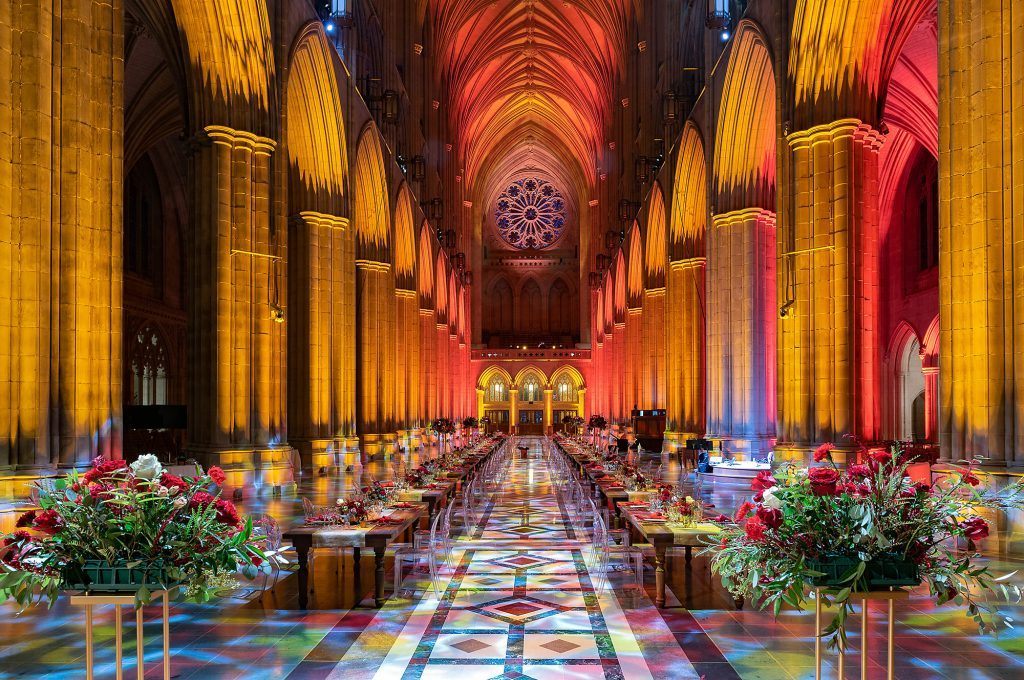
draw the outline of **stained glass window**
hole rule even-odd
[[[495,209],[496,226],[503,240],[517,249],[541,249],[549,247],[559,239],[565,225],[565,202],[563,196],[551,183],[537,177],[528,177],[512,183],[498,197]]]

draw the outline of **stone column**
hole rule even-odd
[[[939,367],[926,365],[922,369],[925,385],[925,437],[928,442],[938,442],[938,418],[939,376]]]
[[[355,371],[355,354],[350,348],[355,304],[353,292],[346,285],[346,240],[350,240],[348,218],[313,212],[303,212],[291,217],[290,226],[288,333],[289,379],[288,390],[289,442],[300,451],[304,468],[314,469],[339,463],[346,466],[359,462],[336,455],[345,449],[346,440],[355,430],[355,424],[349,419],[354,410],[355,396],[346,378]]]
[[[643,407],[644,390],[641,384],[642,380],[644,358],[643,353],[643,309],[639,307],[630,307],[627,312],[624,354],[625,360],[625,387],[623,401],[624,414],[627,418],[634,406]]]
[[[643,378],[641,388],[640,408],[666,408],[667,397],[666,390],[667,370],[666,372],[665,332],[666,322],[665,313],[666,291],[665,287],[645,289],[643,305],[643,345],[639,363],[643,369]]]
[[[775,321],[777,313],[775,291],[775,215],[769,211],[753,208],[714,215],[713,227],[708,236],[708,359],[707,363],[708,417],[708,435],[729,440],[730,450],[758,456],[769,449],[775,432]]]
[[[518,388],[512,388],[509,392],[509,419],[510,434],[515,434],[518,429]]]
[[[390,280],[391,264],[360,259],[356,261],[358,302],[358,337],[359,431],[363,463],[376,454],[387,455],[394,440],[392,391],[394,382],[393,361],[394,336],[389,311],[393,305],[393,286]]]
[[[554,423],[553,418],[553,412],[552,401],[553,389],[549,388],[543,389],[543,415],[544,421],[543,425],[545,433],[549,432]]]
[[[448,397],[450,380],[449,371],[449,359],[448,324],[438,321],[435,329],[436,345],[435,343],[436,362],[437,410],[431,417],[450,417],[451,411]]]
[[[857,120],[840,120],[788,136],[793,195],[792,216],[778,235],[778,292],[780,305],[792,299],[788,315],[779,321],[779,452],[800,458],[822,441],[844,443],[843,436],[852,433],[868,441],[879,437],[880,401],[878,358],[878,151],[882,140],[878,132]]]
[[[479,421],[483,419],[486,415],[484,398],[485,392],[483,389],[477,387],[476,391],[477,401],[476,416]]]
[[[627,407],[623,405],[626,400],[626,385],[627,367],[625,342],[627,335],[625,322],[616,322],[613,326],[613,360],[610,369],[613,386],[612,395],[612,404],[608,418],[610,423],[624,419]]]
[[[706,259],[701,257],[671,261],[669,268],[667,298],[669,302],[668,317],[672,322],[664,324],[667,337],[667,368],[669,377],[668,388],[666,441],[677,447],[683,445],[686,440],[703,434],[705,427],[704,385],[705,381],[705,330],[703,302]]]
[[[122,205],[124,7],[122,1],[41,2],[0,3],[0,77],[6,88],[0,100],[0,374],[0,496],[28,495],[27,483],[35,476],[58,467],[85,465],[96,455],[120,456],[122,387]]]
[[[1024,13],[1014,0],[941,0],[939,12],[939,228],[940,358],[939,435],[943,455],[954,460],[984,455],[992,465],[1017,466],[1024,464],[1024,219],[1024,185],[1021,180],[1024,161],[1024,82],[1020,78],[1024,49]]]
[[[587,388],[583,387],[578,389],[578,416],[585,419],[588,419],[590,414],[586,411],[586,398]],[[585,423],[583,427],[586,427]]]
[[[291,482],[291,449],[285,439],[281,373],[285,351],[285,319],[278,312],[284,302],[285,256],[284,238],[271,228],[270,197],[270,163],[275,141],[249,133],[220,126],[207,126],[195,141],[192,157],[193,224],[195,228],[189,257],[192,298],[190,309],[190,376],[189,449],[205,464],[220,464],[229,474],[229,485],[248,488],[257,480],[264,489]]]

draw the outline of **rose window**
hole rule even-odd
[[[502,239],[515,248],[522,249],[544,249],[555,243],[562,233],[565,223],[565,202],[560,192],[551,184],[545,180],[537,178],[525,178],[510,184],[497,199],[495,211],[496,224]]]

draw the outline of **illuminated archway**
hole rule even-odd
[[[665,272],[668,259],[667,254],[666,216],[664,196],[660,184],[656,182],[651,192],[648,205],[645,252],[645,269],[648,288],[654,288],[664,285]]]
[[[396,364],[395,347],[396,340],[394,271],[389,261],[391,211],[380,140],[374,127],[366,126],[359,140],[353,174],[353,219],[356,237],[356,287],[358,316],[357,329],[358,421],[364,459],[383,451],[392,443],[397,419],[395,408]]]
[[[396,280],[400,287],[412,288],[415,277],[415,267],[417,262],[416,243],[414,232],[413,197],[408,185],[403,183],[399,191],[395,209],[395,231],[394,264]]]
[[[303,209],[334,215],[342,215],[342,200],[347,179],[348,165],[343,110],[338,89],[338,80],[332,62],[333,47],[328,44],[318,24],[314,24],[302,35],[292,51],[285,96],[286,108],[286,136],[289,166],[289,200]]]
[[[369,125],[361,135],[358,143],[353,176],[353,195],[354,199],[353,220],[357,236],[358,255],[360,259],[378,262],[388,262],[390,238],[390,212],[387,184],[383,163],[382,147],[375,128]]]
[[[705,290],[707,222],[708,209],[707,192],[707,168],[702,139],[694,123],[687,120],[680,143],[673,186],[672,216],[669,235],[671,259],[666,291],[667,315],[673,322],[667,325],[666,369],[667,399],[666,445],[681,446],[686,440],[703,434],[705,429]]]
[[[776,81],[768,42],[757,24],[745,19],[739,25],[730,53],[718,116],[713,163],[714,221],[708,240],[707,266],[707,428],[710,433],[730,440],[730,446],[760,455],[770,447],[775,434],[776,402],[776,288],[775,273]]]

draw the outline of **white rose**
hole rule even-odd
[[[764,490],[762,493],[762,504],[766,507],[776,510],[781,510],[783,503],[781,499],[774,494],[774,487]]]
[[[168,488],[164,486],[160,486],[157,490],[158,495],[165,497],[169,496],[169,490]]]
[[[135,476],[142,479],[153,480],[159,479],[163,472],[163,467],[155,455],[151,454],[144,454],[137,459],[130,467]]]
[[[187,503],[187,499],[183,496],[178,496],[173,500],[172,504],[174,508],[179,509],[183,508]]]

